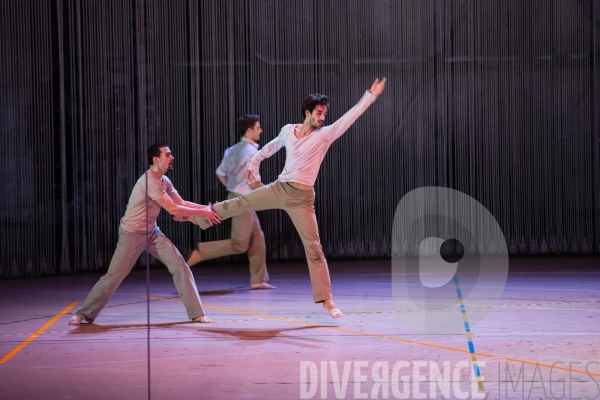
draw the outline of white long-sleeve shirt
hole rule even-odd
[[[285,146],[286,150],[286,160],[284,169],[277,179],[282,182],[295,182],[305,185],[314,186],[322,161],[332,142],[341,136],[374,101],[377,97],[367,90],[358,103],[331,125],[315,130],[307,136],[297,139],[295,132],[297,125],[293,124],[285,125],[278,136],[266,145],[253,157],[248,165],[248,169],[252,171],[256,179],[260,180],[259,170],[260,162],[269,157]]]

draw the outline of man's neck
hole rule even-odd
[[[315,129],[309,122],[307,118],[301,126],[298,133],[298,137],[304,137],[310,135]]]
[[[150,170],[154,173],[160,178],[164,175],[164,174],[160,168],[157,167],[159,166],[153,165],[150,168]]]
[[[244,135],[245,136],[241,136],[243,137],[241,138],[248,142],[253,144],[257,143],[255,141],[249,138]]]

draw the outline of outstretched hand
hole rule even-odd
[[[204,216],[208,222],[212,225],[216,224],[220,224],[222,220],[222,217],[214,211],[214,210],[211,203],[210,202],[206,208],[206,212]]]
[[[384,91],[385,86],[386,82],[386,78],[384,76],[381,81],[377,78],[372,85],[370,89],[370,91],[373,95],[378,96]]]

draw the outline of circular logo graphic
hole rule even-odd
[[[485,317],[497,303],[504,289],[508,273],[508,251],[503,232],[492,214],[476,200],[460,191],[441,187],[424,187],[413,190],[404,196],[397,207],[394,219],[392,237],[392,290],[395,310],[402,327],[411,334],[419,336],[442,337],[464,333],[467,326],[473,327]]]

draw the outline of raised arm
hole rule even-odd
[[[259,151],[254,155],[248,164],[247,169],[247,175],[248,183],[250,184],[262,181],[259,172],[259,167],[262,160],[271,156],[281,149],[284,145],[283,133],[280,133],[277,137],[268,143]]]
[[[384,91],[386,82],[386,78],[385,77],[380,81],[377,77],[375,80],[372,85],[370,89],[370,92],[377,97]]]
[[[368,89],[356,105],[349,110],[333,124],[327,127],[328,133],[326,138],[330,141],[334,141],[347,131],[347,130],[366,110],[376,99],[383,91],[385,87],[386,79],[385,76],[381,81],[377,78],[373,83],[369,91]]]

